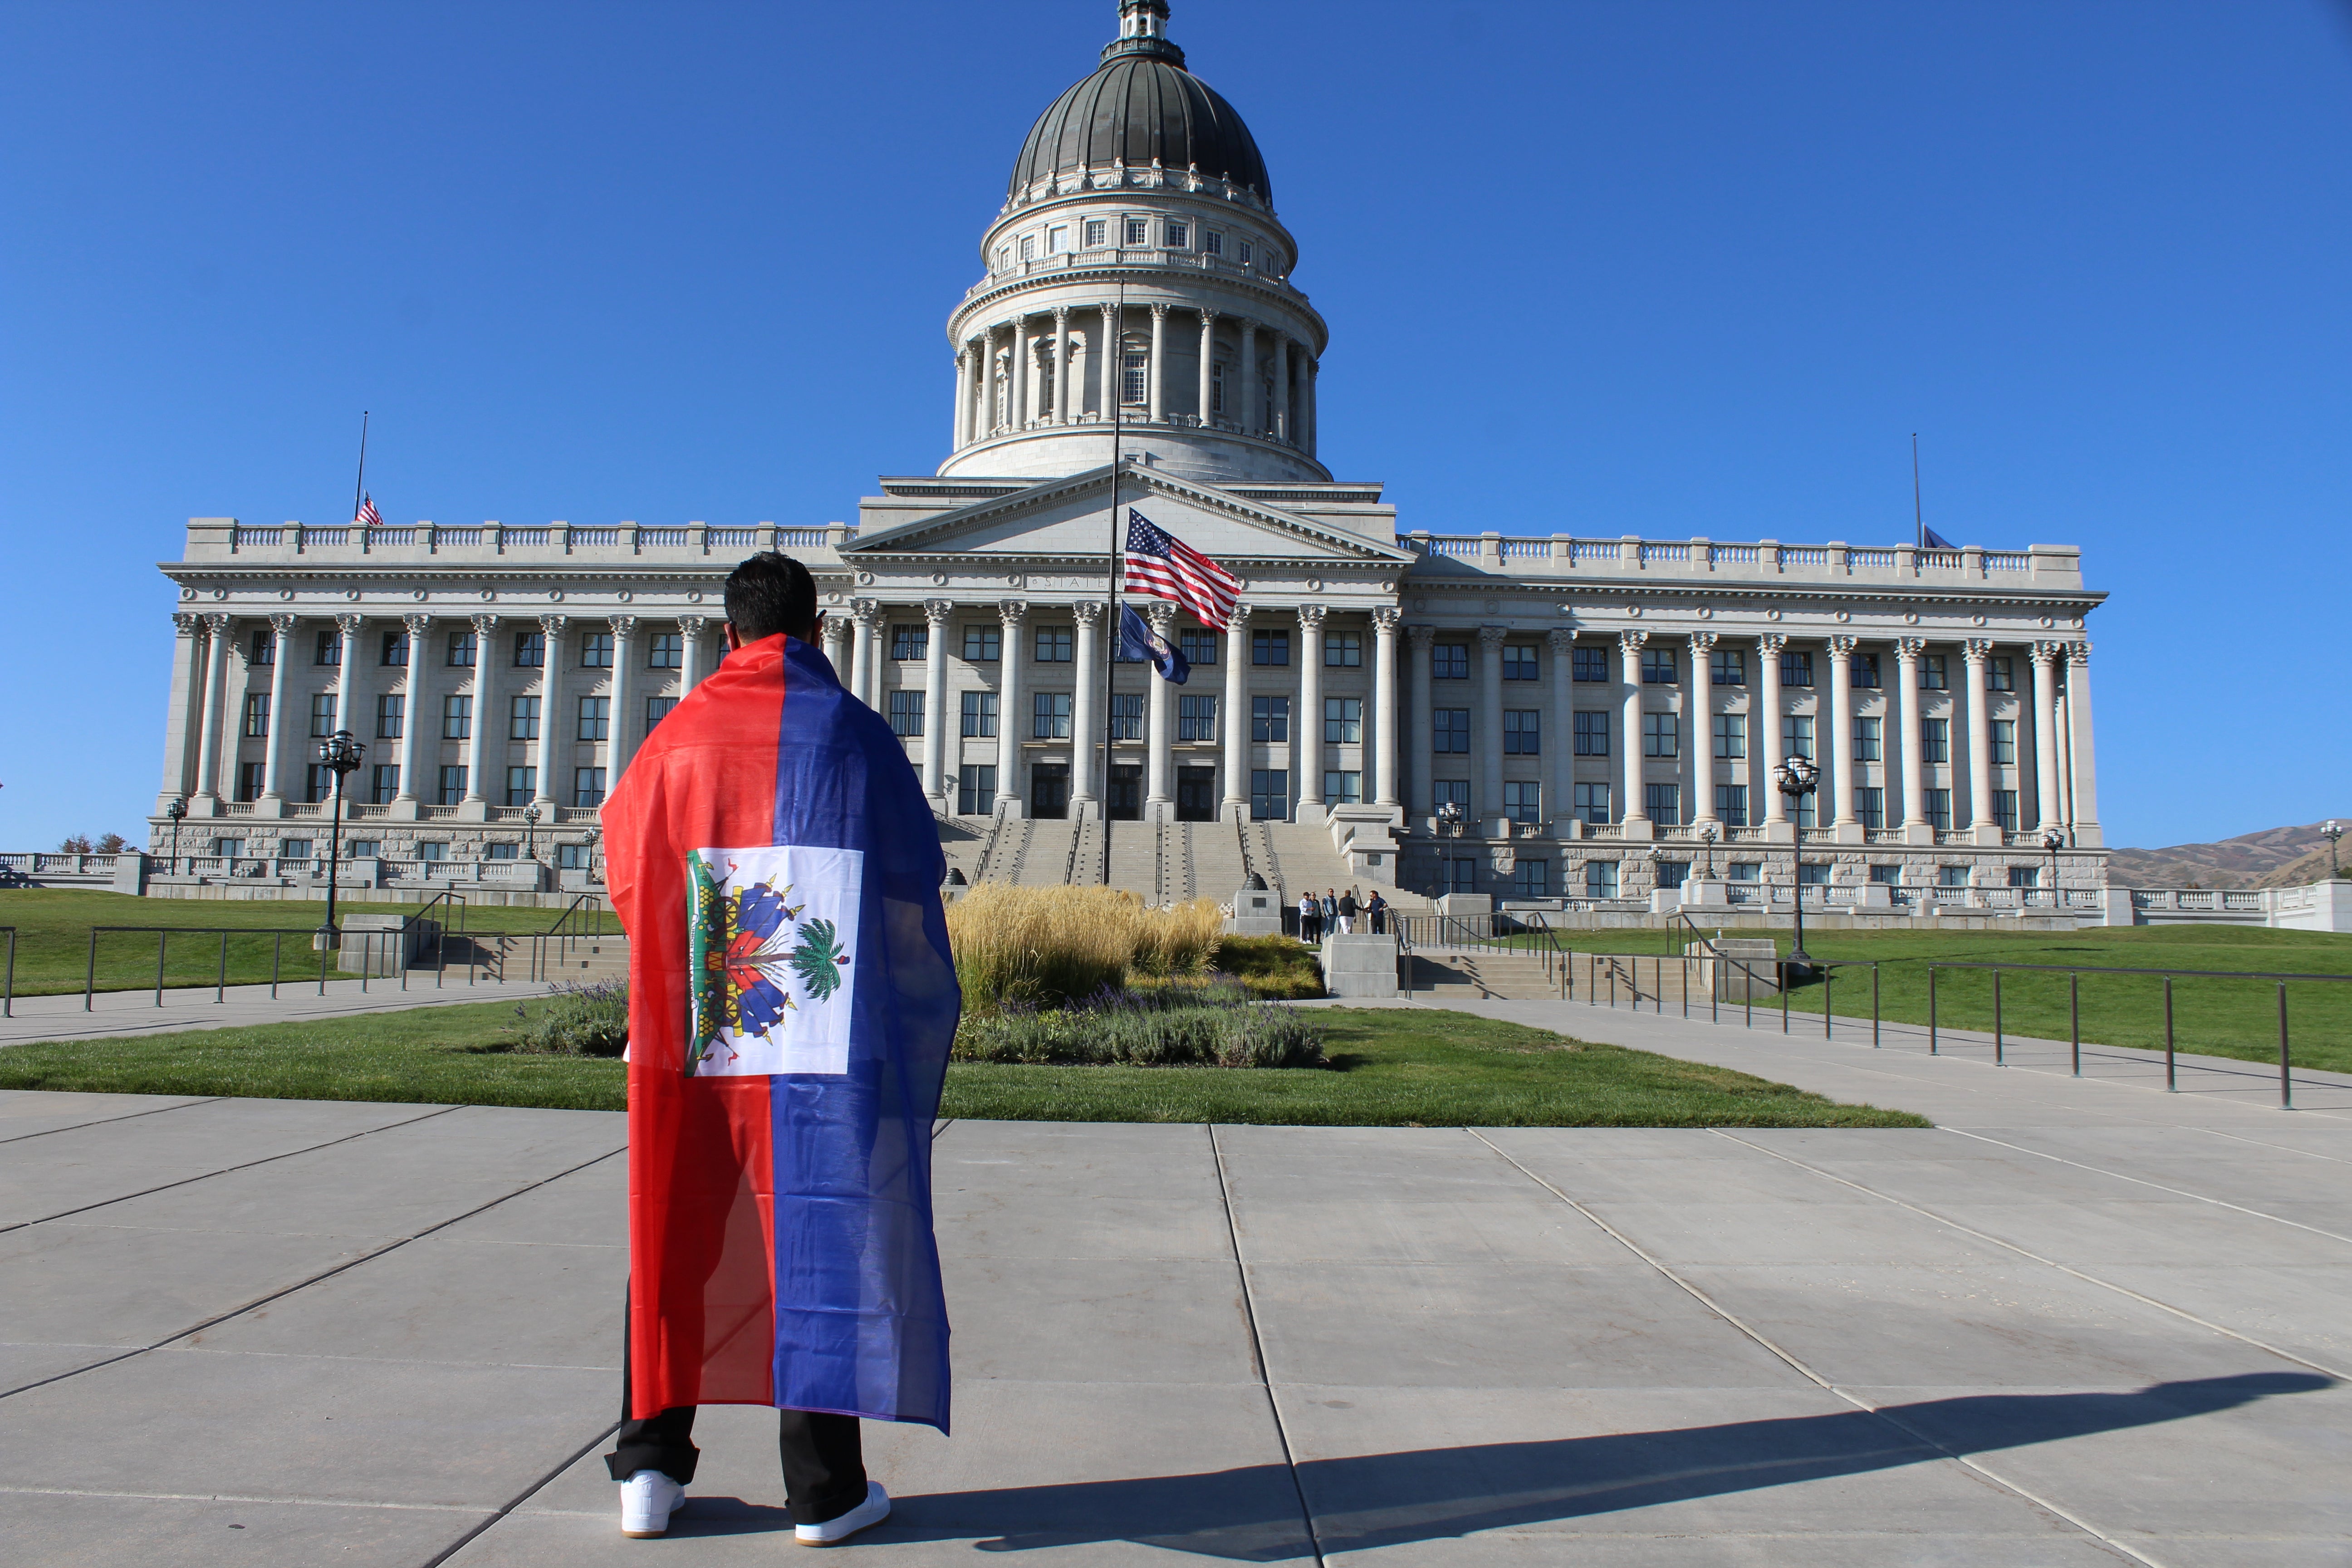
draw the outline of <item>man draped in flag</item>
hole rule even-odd
[[[935,837],[919,780],[885,720],[851,698],[817,647],[816,588],[801,563],[767,552],[740,563],[725,584],[728,656],[650,735],[603,808],[612,898],[631,940],[628,1115],[631,1269],[623,1425],[607,1467],[622,1486],[625,1533],[661,1535],[697,1466],[690,1428],[698,1404],[768,1404],[781,1409],[780,1448],[790,1510],[799,1540],[829,1544],[884,1518],[890,1500],[863,1470],[858,1417],[949,1426],[948,1331],[931,1213],[929,1141],[961,1004],[939,890],[946,868]]]
[[[1186,545],[1153,524],[1137,510],[1130,507],[1125,552],[1124,590],[1174,601],[1191,611],[1204,626],[1225,630],[1242,586],[1239,582],[1214,561]]]

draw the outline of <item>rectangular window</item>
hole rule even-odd
[[[965,765],[958,780],[958,811],[961,816],[989,816],[993,811],[996,784],[996,768],[992,765]]]
[[[575,774],[572,805],[576,807],[592,807],[601,805],[604,798],[606,770],[601,767],[580,767],[573,770]]]
[[[453,668],[472,668],[477,664],[478,649],[477,634],[471,629],[451,632],[447,642],[446,664]]]
[[[1223,250],[1223,236],[1219,231],[1203,231],[1202,238],[1202,248],[1206,255],[1222,255]]]
[[[567,869],[580,869],[589,863],[585,846],[574,843],[560,845],[557,851],[559,867]]]
[[[926,693],[915,690],[894,690],[889,693],[888,718],[893,734],[901,738],[920,737],[924,732],[925,701]]]
[[[217,858],[233,860],[244,857],[247,841],[238,837],[215,837],[212,842],[212,854]]]
[[[1549,863],[1547,859],[1521,858],[1516,861],[1513,873],[1514,894],[1524,899],[1542,899],[1549,896]]]
[[[517,668],[537,668],[543,667],[545,656],[545,637],[543,632],[521,632],[517,634],[513,664]]]
[[[1433,784],[1434,807],[1441,810],[1449,804],[1461,805],[1466,813],[1469,805],[1469,785],[1467,780],[1434,780]]]
[[[1877,689],[1882,687],[1880,656],[1876,654],[1857,654],[1850,656],[1851,683],[1855,689]]]
[[[577,700],[577,740],[583,742],[600,742],[610,739],[610,698],[597,696],[583,696]]]
[[[1950,761],[1949,749],[1949,720],[1943,718],[1922,719],[1922,761],[1927,763],[1947,763]]]
[[[398,693],[380,694],[376,702],[375,735],[380,739],[401,739],[404,730],[404,696]]]
[[[241,763],[238,766],[235,799],[240,802],[250,802],[257,799],[261,792],[265,764],[260,763]]]
[[[337,694],[332,692],[312,694],[310,701],[310,732],[312,737],[325,737],[332,735],[336,729]]]
[[[1943,654],[1922,655],[1918,661],[1920,689],[1942,690],[1948,689],[1947,658]]]
[[[1148,356],[1143,351],[1123,353],[1121,358],[1121,400],[1129,406],[1143,405],[1148,397],[1146,381]]]
[[[1149,243],[1149,224],[1147,218],[1130,217],[1124,220],[1124,245],[1130,247],[1143,247]]]
[[[1727,866],[1727,879],[1732,882],[1751,884],[1761,882],[1761,867],[1759,862],[1733,862]]]
[[[1738,760],[1746,758],[1746,722],[1744,714],[1717,714],[1712,717],[1713,739],[1713,754],[1717,759]]]
[[[1041,663],[1063,663],[1073,662],[1075,626],[1047,626],[1034,627],[1034,659]]]
[[[1050,226],[1047,232],[1047,250],[1049,255],[1066,253],[1069,248],[1068,241],[1069,228],[1066,224]]]
[[[1251,813],[1253,820],[1286,820],[1289,816],[1287,770],[1256,769],[1251,773]]]
[[[1870,881],[1874,884],[1886,885],[1900,885],[1902,867],[1892,864],[1874,864],[1869,867]]]
[[[1619,868],[1616,861],[1589,860],[1585,862],[1585,894],[1586,898],[1613,900],[1619,896]]]
[[[1885,828],[1885,790],[1883,786],[1857,786],[1854,792],[1857,814],[1862,826],[1866,829],[1876,830]]]
[[[1505,781],[1504,796],[1505,816],[1515,824],[1531,825],[1541,821],[1541,786],[1537,781]]]
[[[380,842],[373,839],[355,839],[345,842],[345,858],[350,859],[376,858],[380,853]]]
[[[399,795],[399,765],[379,763],[372,767],[370,802],[376,805],[389,804]]]
[[[2014,765],[2016,762],[2016,721],[1996,719],[1990,721],[1991,761],[1995,765]]]
[[[1748,826],[1747,795],[1747,786],[1739,784],[1717,784],[1715,789],[1717,815],[1727,827],[1743,827]]]
[[[322,667],[341,667],[343,658],[343,639],[339,630],[321,630],[316,636],[314,664]]]
[[[1801,887],[1820,886],[1825,887],[1830,884],[1832,868],[1828,863],[1805,862],[1798,866],[1798,882]]]
[[[1001,626],[968,625],[963,629],[963,646],[962,658],[969,662],[994,662],[1000,659]]]
[[[1929,826],[1937,831],[1949,831],[1952,824],[1951,792],[1948,788],[1931,788],[1924,791],[1924,808]]]
[[[1469,672],[1469,655],[1467,644],[1441,644],[1433,648],[1433,678],[1438,679],[1467,679]]]
[[[1213,695],[1181,695],[1178,700],[1179,709],[1177,736],[1178,741],[1207,742],[1216,740],[1216,698]]]
[[[1782,721],[1783,756],[1802,756],[1810,760],[1817,760],[1814,746],[1814,721],[1810,715],[1786,715]]]
[[[541,698],[534,696],[518,695],[510,698],[509,740],[513,741],[532,741],[540,738]]]
[[[1357,770],[1328,770],[1323,776],[1323,800],[1328,805],[1361,805],[1361,772]]]
[[[583,634],[581,665],[583,668],[612,668],[614,661],[614,635],[609,632],[590,632]]]
[[[448,846],[447,841],[422,841],[417,846],[417,857],[420,860],[431,862],[446,861]]]
[[[438,770],[439,779],[436,803],[442,805],[455,805],[462,803],[467,794],[468,779],[467,770],[465,765],[443,765]]]
[[[650,735],[657,724],[677,708],[679,698],[666,696],[656,696],[646,699],[646,734]]]
[[[1679,756],[1678,715],[1651,712],[1643,714],[1643,755],[1652,758],[1672,758]]]
[[[1606,683],[1612,679],[1609,665],[1608,651],[1605,647],[1578,646],[1573,651],[1573,678],[1576,682]]]
[[[1938,868],[1938,885],[1950,888],[1966,888],[1970,884],[1969,867],[1963,865],[1945,865]]]
[[[1362,637],[1360,632],[1341,630],[1328,633],[1324,642],[1323,664],[1326,668],[1357,668],[1362,666]]]
[[[1794,652],[1785,651],[1780,655],[1781,682],[1786,687],[1811,687],[1814,684],[1812,669],[1812,655],[1809,652]]]
[[[1578,711],[1573,715],[1574,733],[1574,754],[1581,756],[1606,756],[1610,754],[1611,715],[1603,711]]]
[[[1747,663],[1744,650],[1717,647],[1711,655],[1711,679],[1714,684],[1741,686],[1747,684]]]
[[[1256,696],[1252,698],[1252,740],[1259,743],[1286,743],[1289,741],[1290,699],[1286,696]]]
[[[1989,689],[2007,692],[2015,689],[2013,658],[2009,656],[1990,656],[1988,660]]]
[[[1611,785],[1606,783],[1578,783],[1573,786],[1576,816],[1588,825],[1607,825],[1611,820]]]
[[[1100,248],[1107,245],[1107,219],[1087,219],[1083,222],[1082,241],[1086,248]]]
[[[1325,698],[1324,702],[1324,739],[1327,744],[1359,744],[1361,741],[1362,700],[1354,698]]]
[[[314,804],[328,801],[332,798],[335,788],[335,775],[324,765],[313,763],[307,768],[305,801]]]
[[[1538,649],[1533,646],[1507,644],[1502,650],[1502,679],[1507,681],[1537,681],[1539,678]]]
[[[1440,709],[1433,711],[1432,746],[1433,752],[1467,754],[1470,750],[1469,710],[1465,709]]]
[[[1540,753],[1539,710],[1507,710],[1504,711],[1504,751],[1507,755],[1537,755]]]
[[[1690,863],[1684,861],[1661,859],[1655,863],[1656,879],[1658,888],[1670,889],[1681,888],[1687,878]]]
[[[1676,684],[1679,679],[1676,649],[1669,647],[1643,647],[1642,654],[1643,682],[1646,684]]]
[[[891,658],[902,662],[926,660],[928,653],[928,623],[899,623],[891,625],[889,629]]]
[[[2039,888],[2039,866],[2011,866],[2007,868],[2007,880],[2009,888],[2023,889]]]
[[[486,858],[492,860],[512,861],[519,859],[519,845],[510,841],[495,841],[486,845]]]
[[[2014,832],[2018,830],[2018,804],[2019,791],[1997,789],[1992,792],[1992,814],[1997,826],[2006,831]]]
[[[1196,667],[1215,666],[1218,639],[1217,633],[1199,628],[1179,628],[1178,647],[1188,664]]]
[[[1287,667],[1290,662],[1290,638],[1288,631],[1274,630],[1258,630],[1252,633],[1252,665],[1262,667]]]
[[[1189,225],[1181,221],[1171,220],[1164,225],[1165,231],[1164,241],[1166,248],[1174,249],[1189,248],[1190,243]]]
[[[248,693],[245,700],[242,734],[247,738],[267,738],[269,727],[269,697],[268,693]]]
[[[1679,784],[1651,783],[1644,785],[1645,812],[1654,825],[1661,826],[1678,826],[1681,822]]]
[[[510,807],[527,806],[536,796],[536,770],[535,766],[509,766],[506,772],[507,780],[504,804]]]
[[[684,639],[682,633],[656,633],[649,637],[647,668],[659,669],[682,668]]]
[[[1853,739],[1855,761],[1863,763],[1882,762],[1882,719],[1875,717],[1862,716],[1854,718]]]
[[[276,658],[276,637],[270,630],[257,630],[251,634],[248,647],[247,662],[249,667],[259,668],[273,666]]]
[[[279,840],[278,853],[279,858],[289,859],[308,859],[313,857],[313,840],[307,838],[289,837]]]
[[[994,692],[969,691],[961,694],[961,735],[966,738],[989,738],[997,735],[998,695]]]
[[[1226,366],[1220,362],[1212,366],[1212,415],[1221,415],[1226,412]]]
[[[1065,692],[1033,692],[1033,740],[1071,739],[1073,694]]]
[[[1140,694],[1115,693],[1111,699],[1111,728],[1113,740],[1141,740],[1145,698]]]
[[[409,662],[410,638],[405,630],[385,634],[383,637],[381,663],[386,667],[404,667]]]
[[[1238,261],[1244,266],[1251,266],[1254,261],[1254,247],[1251,241],[1243,238],[1238,245]]]
[[[470,738],[472,700],[471,695],[445,695],[442,728],[442,739],[446,740],[466,740]]]

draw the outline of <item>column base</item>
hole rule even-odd
[[[1778,821],[1768,821],[1764,826],[1765,841],[1773,844],[1792,845],[1797,842],[1797,832],[1794,825],[1785,820]]]
[[[192,796],[188,803],[188,816],[210,817],[223,815],[220,809],[222,803],[218,795],[209,791],[201,791]]]
[[[1026,817],[1025,802],[1020,797],[999,794],[995,798],[994,815],[1001,818],[1017,820]]]
[[[395,821],[417,821],[420,817],[418,798],[413,795],[398,795],[387,805],[386,819]]]
[[[1093,821],[1102,820],[1104,815],[1102,804],[1097,799],[1080,796],[1073,798],[1069,804],[1069,816],[1072,820]]]
[[[1227,799],[1220,803],[1218,820],[1222,822],[1241,823],[1250,819],[1250,805],[1248,802]]]
[[[278,794],[263,794],[253,804],[253,815],[256,818],[278,819],[285,816],[285,796]]]
[[[486,797],[469,796],[461,800],[457,809],[457,820],[461,822],[484,823],[488,821],[488,804]]]
[[[1997,824],[1979,822],[1970,824],[1969,834],[1969,842],[1978,847],[2002,847],[2003,831]]]
[[[1832,842],[1841,845],[1862,845],[1867,841],[1864,828],[1858,819],[1849,822],[1839,822],[1832,825]]]
[[[1142,821],[1154,824],[1167,824],[1176,821],[1175,804],[1171,799],[1147,799],[1142,808]]]
[[[1925,822],[1906,822],[1902,826],[1902,842],[1906,846],[1933,847],[1935,843],[1935,831],[1931,825]]]
[[[1621,837],[1625,840],[1635,841],[1654,841],[1656,836],[1654,822],[1645,816],[1628,816],[1621,822]]]

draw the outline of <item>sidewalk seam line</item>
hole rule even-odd
[[[89,1121],[20,1134],[0,1140],[0,1144],[6,1144],[57,1133],[113,1124],[121,1121],[214,1103],[231,1097],[220,1096],[190,1097],[176,1105],[156,1107],[112,1117],[99,1118]]]
[[[1956,1127],[1939,1125],[1934,1130],[1970,1138],[2105,1176],[2151,1187],[2158,1190],[2304,1230],[2341,1242],[2352,1244],[2352,1237],[2207,1195],[2095,1166]]]
[[[420,1568],[437,1568],[509,1515],[525,1501],[548,1486],[617,1431],[621,1424],[616,1420],[604,1426],[596,1435],[439,1552],[422,1564]]]

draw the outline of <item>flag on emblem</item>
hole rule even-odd
[[[1181,543],[1130,507],[1126,548],[1125,590],[1171,600],[1190,610],[1204,626],[1222,630],[1227,626],[1241,587],[1240,582],[1208,557]]]
[[[381,526],[382,519],[370,496],[365,496],[362,500],[353,521],[362,527]]]
[[[1189,680],[1189,660],[1164,638],[1130,605],[1121,605],[1119,652],[1124,658],[1152,663],[1162,679],[1174,685],[1183,685]]]

